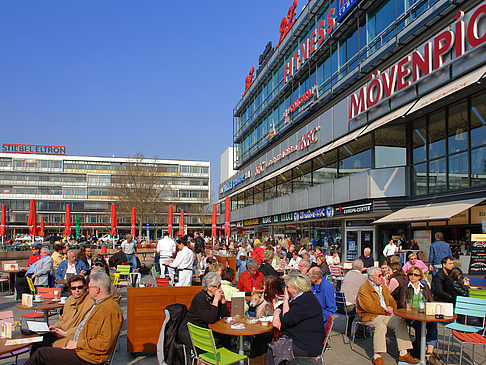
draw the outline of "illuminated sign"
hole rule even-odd
[[[251,177],[251,172],[250,170],[245,174],[240,176],[230,181],[223,186],[223,193],[224,193],[232,189],[242,182],[246,179],[250,177]]]
[[[245,220],[243,223],[243,224],[245,227],[248,226],[258,225],[259,223],[259,219],[251,219],[249,220]]]
[[[302,112],[309,104],[307,103],[313,96],[315,100],[316,99],[318,98],[318,86],[316,82],[311,88],[310,88],[294,102],[291,106],[284,110],[283,115],[284,119],[287,124],[290,120],[290,116],[298,109]]]
[[[340,21],[352,8],[357,2],[357,0],[336,0],[336,22],[340,22]]]
[[[293,4],[292,4],[288,10],[287,16],[282,19],[281,23],[279,28],[280,36],[279,40],[275,48],[276,49],[287,34],[295,22],[295,18],[296,14],[295,10],[297,6],[297,0],[294,0]]]
[[[66,146],[35,145],[19,144],[8,144],[4,143],[2,146],[2,152],[7,153],[37,154],[60,155],[66,155]]]
[[[248,75],[246,76],[245,81],[245,90],[242,96],[245,95],[245,94],[251,86],[254,80],[254,75],[255,67],[253,66],[251,70],[250,70]]]
[[[256,176],[263,172],[267,168],[275,163],[279,161],[283,158],[295,152],[295,151],[302,150],[317,142],[318,141],[318,137],[317,133],[320,127],[315,127],[314,129],[308,132],[301,136],[299,140],[299,144],[293,145],[287,148],[271,159],[267,161],[262,161],[255,167],[254,171],[254,175]]]
[[[370,81],[356,92],[350,96],[349,118],[351,119],[366,111],[381,101],[417,82],[420,78],[428,75],[436,71],[454,58],[461,57],[466,51],[466,39],[471,49],[486,43],[485,23],[486,19],[486,3],[468,13],[467,22],[462,11],[457,12],[456,17],[457,22],[444,29],[432,39],[425,43],[383,72],[377,71],[370,76]]]
[[[327,14],[326,21],[322,20],[319,24],[318,27],[313,30],[308,38],[304,40],[300,47],[298,47],[288,63],[284,64],[284,80],[286,84],[294,75],[307,61],[316,50],[321,46],[324,41],[330,34],[333,31],[335,23],[334,15],[335,9],[331,8]]]

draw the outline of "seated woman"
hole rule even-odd
[[[284,298],[283,304],[278,307],[275,311],[273,319],[273,326],[277,329],[282,330],[283,334],[292,339],[293,353],[295,357],[316,357],[321,354],[325,335],[324,324],[321,305],[315,296],[311,293],[311,283],[309,277],[299,272],[293,272],[283,277],[285,281]],[[267,364],[274,364],[274,355],[270,347],[267,353]]]
[[[387,286],[391,295],[392,295],[396,302],[398,308],[403,308],[400,303],[404,302],[403,297],[404,299],[406,289],[409,281],[403,270],[401,265],[398,263],[390,263],[390,269],[392,272],[390,276],[390,280]]]
[[[418,259],[417,254],[411,252],[408,256],[408,262],[403,266],[403,270],[406,274],[407,273],[409,269],[413,266],[417,267],[423,271],[424,275],[425,275],[428,270],[428,268],[423,261]]]
[[[230,267],[224,267],[221,274],[221,287],[224,293],[225,300],[228,302],[231,302],[234,293],[239,291],[236,287],[232,285],[232,281],[234,280],[235,274],[234,270]],[[245,313],[247,313],[248,309],[248,305],[245,300]]]
[[[265,277],[270,276],[279,276],[279,273],[273,268],[272,263],[272,262],[274,258],[274,251],[272,250],[265,250],[263,254],[263,260],[262,264],[260,264],[259,270]]]
[[[189,332],[187,325],[188,322],[201,327],[208,328],[208,325],[216,322],[220,319],[231,315],[227,306],[223,291],[221,288],[221,277],[217,274],[213,272],[209,272],[203,277],[202,284],[203,290],[194,296],[189,309],[185,317],[180,326],[178,337],[180,342],[187,346],[191,347],[191,342]],[[224,347],[231,350],[231,346],[230,336],[223,335],[213,332],[217,347]]]
[[[82,275],[75,275],[68,280],[67,286],[71,292],[73,294],[67,298],[62,315],[60,317],[59,321],[50,327],[51,332],[44,334],[42,342],[32,344],[31,353],[32,355],[39,347],[65,347],[70,340],[73,340],[78,326],[90,310],[94,303],[93,301],[87,292],[87,283],[85,277]]]
[[[389,265],[390,265],[389,261],[385,257],[379,264],[379,266],[382,270],[383,278],[384,280],[384,284],[388,286],[390,278],[390,276],[392,272]]]
[[[454,304],[457,296],[462,296],[469,297],[469,287],[470,283],[469,278],[465,277],[463,279],[463,272],[458,268],[454,267],[450,273],[447,280],[447,284],[445,287],[446,292],[450,294]]]
[[[432,302],[434,299],[430,288],[424,279],[423,271],[417,267],[411,267],[408,271],[407,276],[409,280],[405,293],[405,295],[400,304],[402,308],[406,307],[406,300],[412,301],[412,308],[418,308],[418,303],[419,293],[421,292],[424,298],[425,302]],[[426,348],[427,363],[433,364],[437,364],[437,361],[433,352],[437,342],[438,333],[437,332],[437,323],[433,322],[426,322],[426,338],[427,350]],[[421,325],[419,321],[406,321],[415,329],[415,333],[419,334],[421,330]],[[417,336],[413,344],[415,353],[418,354],[420,345],[420,336]]]
[[[330,270],[328,265],[326,261],[326,259],[324,255],[321,255],[316,257],[316,263],[317,265],[321,270],[323,274],[323,277],[330,275]]]

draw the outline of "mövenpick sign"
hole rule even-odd
[[[456,22],[447,27],[430,40],[419,47],[383,72],[377,71],[370,76],[370,81],[356,92],[350,96],[349,118],[352,119],[385,99],[417,82],[422,77],[429,75],[448,63],[452,59],[460,57],[466,53],[466,46],[469,45],[468,50],[481,46],[486,42],[486,2],[465,14],[462,10],[456,13]]]

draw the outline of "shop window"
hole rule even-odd
[[[366,170],[371,168],[371,133],[354,141],[350,142],[339,148],[339,157],[340,161],[339,172],[339,177],[349,175]]]
[[[375,168],[382,168],[387,167],[402,166],[406,165],[406,131],[404,123],[399,125],[386,126],[375,130]]]
[[[473,186],[486,185],[486,147],[482,147],[471,151],[471,183]]]
[[[469,124],[467,116],[467,101],[465,100],[461,102],[453,105],[449,108],[448,129],[448,149],[449,153],[454,153],[466,150],[468,146],[468,142],[467,138],[468,134]]]
[[[447,189],[446,178],[446,158],[442,158],[429,162],[429,173],[428,177],[429,185],[429,194],[432,194],[442,192]]]
[[[429,159],[433,159],[439,157],[444,156],[446,151],[445,148],[446,129],[445,126],[445,110],[441,110],[431,114],[429,121]]]
[[[486,91],[480,94],[471,98],[471,147],[481,146],[486,144]]]
[[[313,184],[323,184],[336,179],[337,177],[338,162],[337,155],[337,150],[333,150],[314,159],[313,164]]]
[[[468,163],[468,153],[466,152],[449,156],[449,189],[452,190],[465,188],[469,187],[469,179],[468,170],[469,172]]]
[[[423,195],[427,194],[427,172],[425,163],[423,163],[412,166],[411,176],[412,180],[412,185],[413,195]]]
[[[312,160],[302,164],[293,169],[293,183],[292,187],[294,191],[307,188],[312,186]]]
[[[291,193],[292,191],[292,170],[285,172],[277,177],[277,196],[283,196]]]

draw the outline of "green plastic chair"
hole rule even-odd
[[[473,298],[477,298],[486,299],[486,290],[480,289],[472,289],[471,287],[470,291],[470,295],[469,296]]]
[[[213,334],[211,329],[203,328],[195,325],[191,323],[187,323],[193,348],[194,356],[193,361],[198,360],[210,365],[224,365],[236,363],[242,360],[246,359],[247,364],[250,364],[247,356],[237,354],[223,347],[217,349],[215,345]],[[204,352],[198,354],[196,349],[200,349]]]

